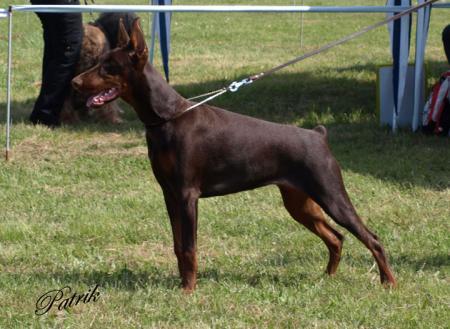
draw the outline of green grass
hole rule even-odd
[[[63,127],[54,131],[29,125],[27,119],[39,89],[42,42],[39,23],[34,14],[17,13],[14,18],[14,40],[12,160],[0,164],[0,328],[206,328],[210,327],[249,328],[449,328],[450,318],[450,144],[449,140],[401,131],[394,136],[385,128],[380,128],[375,113],[376,67],[390,62],[386,28],[381,28],[347,44],[294,66],[232,94],[217,99],[214,104],[260,118],[308,127],[321,123],[328,127],[331,147],[342,167],[347,189],[358,211],[369,227],[379,235],[387,250],[399,285],[394,291],[381,288],[372,257],[362,245],[345,230],[338,228],[346,237],[341,265],[336,276],[330,279],[323,273],[328,255],[322,242],[290,219],[275,188],[271,187],[224,197],[200,200],[199,209],[199,279],[197,291],[189,297],[180,292],[171,234],[160,188],[153,177],[147,157],[143,128],[131,109],[125,113],[126,122],[120,126],[85,124]],[[183,95],[190,96],[212,90],[237,78],[259,72],[383,18],[379,15],[305,14],[303,46],[300,50],[299,15],[255,14],[173,14],[171,82]],[[36,300],[45,292],[68,285],[81,293],[99,283],[101,296],[99,301],[39,317],[34,314]],[[430,84],[446,67],[439,33],[448,21],[448,11],[434,10],[426,57]],[[0,119],[4,131],[7,23],[2,19],[0,26]],[[290,1],[183,1],[179,4],[290,4]],[[309,1],[304,4],[335,5],[335,1]],[[358,4],[384,5],[385,0],[369,0]],[[143,26],[148,26],[148,16],[142,13]],[[338,4],[349,5],[356,3],[346,0]],[[145,1],[125,2],[144,5]],[[85,15],[86,21],[96,18]]]

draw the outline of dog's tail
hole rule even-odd
[[[327,138],[327,130],[323,125],[319,125],[312,129],[317,132],[326,138]]]

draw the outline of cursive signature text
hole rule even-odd
[[[82,293],[72,292],[72,287],[66,286],[60,289],[56,289],[48,291],[38,298],[36,304],[35,315],[43,315],[50,311],[54,307],[61,311],[61,310],[65,309],[66,310],[71,307],[78,305],[80,303],[86,304],[90,302],[96,302],[100,296],[100,292],[98,291],[99,285],[97,284],[94,288],[90,288],[86,293]]]

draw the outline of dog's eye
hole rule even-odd
[[[116,75],[121,73],[121,69],[120,66],[119,66],[114,63],[104,63],[106,64],[102,65],[100,73],[106,75]]]
[[[105,76],[108,75],[104,66],[100,66],[99,73],[101,76]]]

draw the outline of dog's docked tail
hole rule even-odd
[[[327,138],[327,130],[323,125],[319,125],[312,129],[322,135],[326,138]]]

